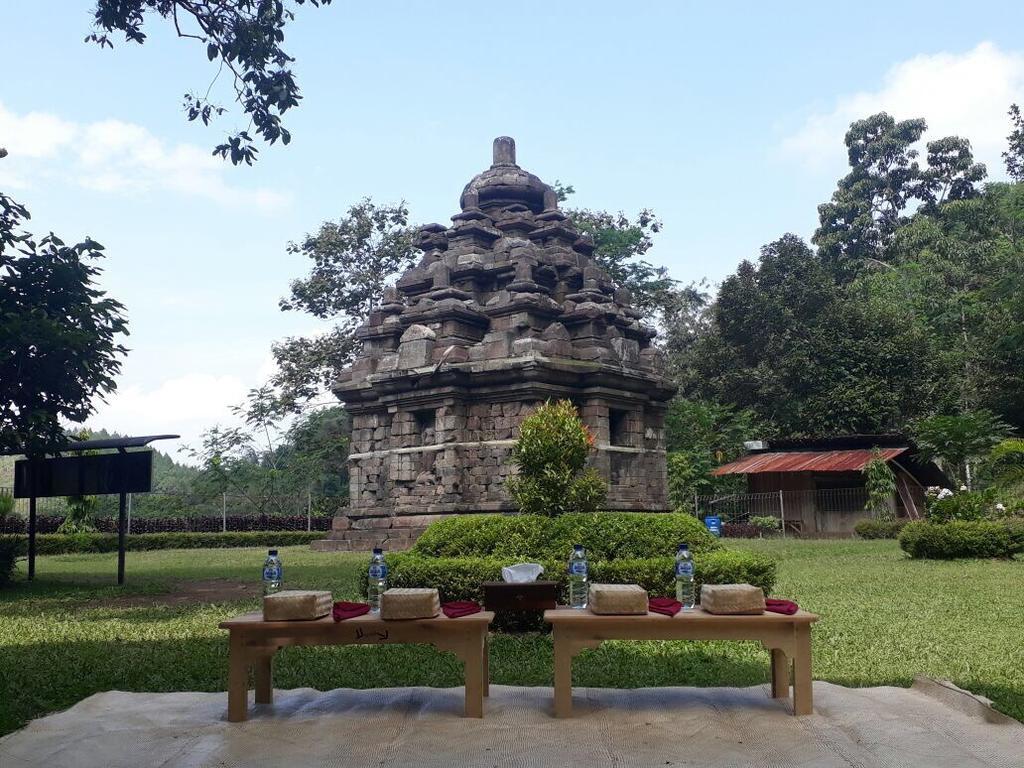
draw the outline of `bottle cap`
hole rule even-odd
[[[684,542],[683,542],[678,545],[678,549],[680,550],[684,549],[688,549],[688,543]]]
[[[382,548],[373,548],[372,552],[373,552],[374,555],[378,554],[382,554]]]
[[[268,551],[268,555],[271,556],[277,556],[279,550],[275,549],[271,549],[269,550]]]
[[[583,550],[584,548],[582,544],[573,544],[573,549],[577,551],[579,550]]]

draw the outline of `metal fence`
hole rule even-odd
[[[701,519],[710,515],[719,516],[725,525],[750,525],[753,517],[776,517],[783,532],[837,532],[852,527],[852,522],[872,516],[865,508],[868,500],[867,490],[863,488],[839,488],[801,491],[779,491],[756,493],[738,493],[694,496],[694,511]],[[924,507],[924,490],[919,488],[905,489],[909,496],[905,499],[902,491],[893,497],[893,512],[900,518],[917,516]],[[807,523],[813,519],[813,530],[808,530]],[[842,521],[841,525],[836,526],[836,521]]]
[[[312,494],[247,495],[231,493],[212,494],[151,492],[144,494],[128,494],[127,533],[306,530],[329,530],[332,518],[347,505],[347,497]],[[67,514],[67,499],[59,497],[36,499],[37,530],[42,533],[54,532]],[[99,496],[94,520],[99,531],[116,531],[118,504],[117,496]],[[19,533],[26,531],[29,508],[29,499],[16,499],[13,513],[0,523],[0,532]],[[13,489],[0,486],[0,495],[13,495]]]

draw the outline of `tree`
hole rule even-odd
[[[594,469],[585,467],[587,458],[594,448],[594,437],[582,421],[574,405],[568,400],[545,403],[522,421],[518,439],[512,449],[512,458],[518,469],[518,475],[508,480],[505,487],[521,513],[555,516],[567,513],[595,512],[606,499],[607,485]]]
[[[863,472],[867,494],[867,499],[865,505],[865,511],[869,512],[877,519],[883,522],[891,522],[895,520],[894,497],[896,490],[896,477],[880,450],[876,446],[872,451],[872,458],[864,467]]]
[[[349,208],[346,216],[335,222],[326,222],[315,232],[288,246],[288,252],[304,256],[313,262],[309,276],[292,282],[290,296],[280,302],[281,310],[298,310],[334,323],[334,327],[321,337],[289,338],[273,345],[272,351],[279,369],[270,382],[277,389],[280,406],[292,411],[330,385],[337,370],[350,363],[359,347],[355,331],[381,301],[385,286],[403,271],[414,264],[418,252],[413,243],[414,228],[408,224],[408,210],[405,204],[381,205],[366,198]]]
[[[983,409],[959,414],[941,414],[922,419],[913,424],[911,432],[923,458],[927,460],[937,458],[945,462],[953,472],[955,479],[971,489],[974,478],[974,465],[1006,437],[1009,430],[1007,425],[989,411]]]
[[[89,238],[71,246],[52,233],[39,240],[20,230],[21,222],[31,217],[25,208],[0,192],[0,372],[0,450],[16,450],[34,456],[67,442],[61,419],[81,424],[94,410],[94,399],[112,393],[126,348],[117,341],[128,332],[122,305],[95,286],[101,270],[90,263],[102,257],[103,246]]]
[[[96,0],[93,12],[94,31],[84,39],[105,47],[114,47],[109,35],[116,32],[123,33],[126,41],[143,44],[147,38],[143,29],[148,13],[171,21],[178,37],[193,40],[204,46],[207,59],[218,63],[217,72],[203,95],[186,93],[183,105],[189,121],[201,120],[205,125],[227,110],[208,97],[223,70],[230,72],[235,100],[255,128],[256,135],[269,144],[290,142],[291,136],[281,123],[281,116],[289,109],[298,105],[301,95],[290,66],[294,60],[282,47],[286,26],[295,18],[291,5],[328,5],[332,0],[232,0],[225,2],[213,0]],[[228,135],[226,141],[215,148],[213,153],[228,159],[234,164],[252,164],[259,152],[247,129]]]
[[[1016,183],[1024,183],[1024,118],[1018,105],[1013,103],[1009,109],[1012,129],[1008,137],[1008,149],[1002,154],[1008,174]]]
[[[913,147],[926,131],[925,119],[912,119],[898,122],[884,112],[852,123],[845,137],[851,170],[839,183],[830,201],[819,206],[819,227],[812,240],[818,247],[820,256],[840,281],[852,279],[868,262],[885,260],[885,250],[898,230],[907,220],[904,214],[911,202],[920,202],[926,210],[933,210],[947,200],[964,199],[977,195],[975,184],[985,177],[985,166],[974,163],[969,141],[958,137],[947,137],[927,144],[927,166],[923,169],[917,159],[919,154]]]

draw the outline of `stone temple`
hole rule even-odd
[[[502,136],[493,143],[493,164],[465,185],[451,227],[431,223],[420,230],[417,241],[423,259],[383,292],[381,303],[357,333],[363,350],[354,364],[340,374],[333,389],[351,417],[350,504],[346,515],[335,518],[329,539],[315,543],[318,549],[364,549],[382,542],[390,549],[407,548],[429,523],[444,515],[515,511],[505,489],[505,480],[516,471],[509,457],[522,419],[547,399],[571,399],[596,437],[597,450],[590,461],[609,482],[608,509],[663,512],[667,508],[664,413],[675,388],[665,376],[663,355],[652,343],[655,332],[632,305],[629,289],[616,286],[592,260],[593,239],[579,233],[558,206],[555,190],[517,165],[514,140]]]

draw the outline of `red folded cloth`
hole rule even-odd
[[[682,609],[682,603],[672,598],[651,598],[649,601],[649,611],[672,617]]]
[[[471,601],[453,601],[442,604],[441,608],[445,615],[450,618],[457,618],[474,614],[482,610],[481,606],[475,602]]]
[[[766,598],[765,603],[765,607],[766,611],[789,615],[793,615],[799,610],[799,606],[794,602],[788,600],[775,598]]]
[[[370,611],[370,605],[365,603],[361,603],[342,601],[338,601],[333,604],[332,614],[334,621],[339,622],[343,620],[366,614]]]

